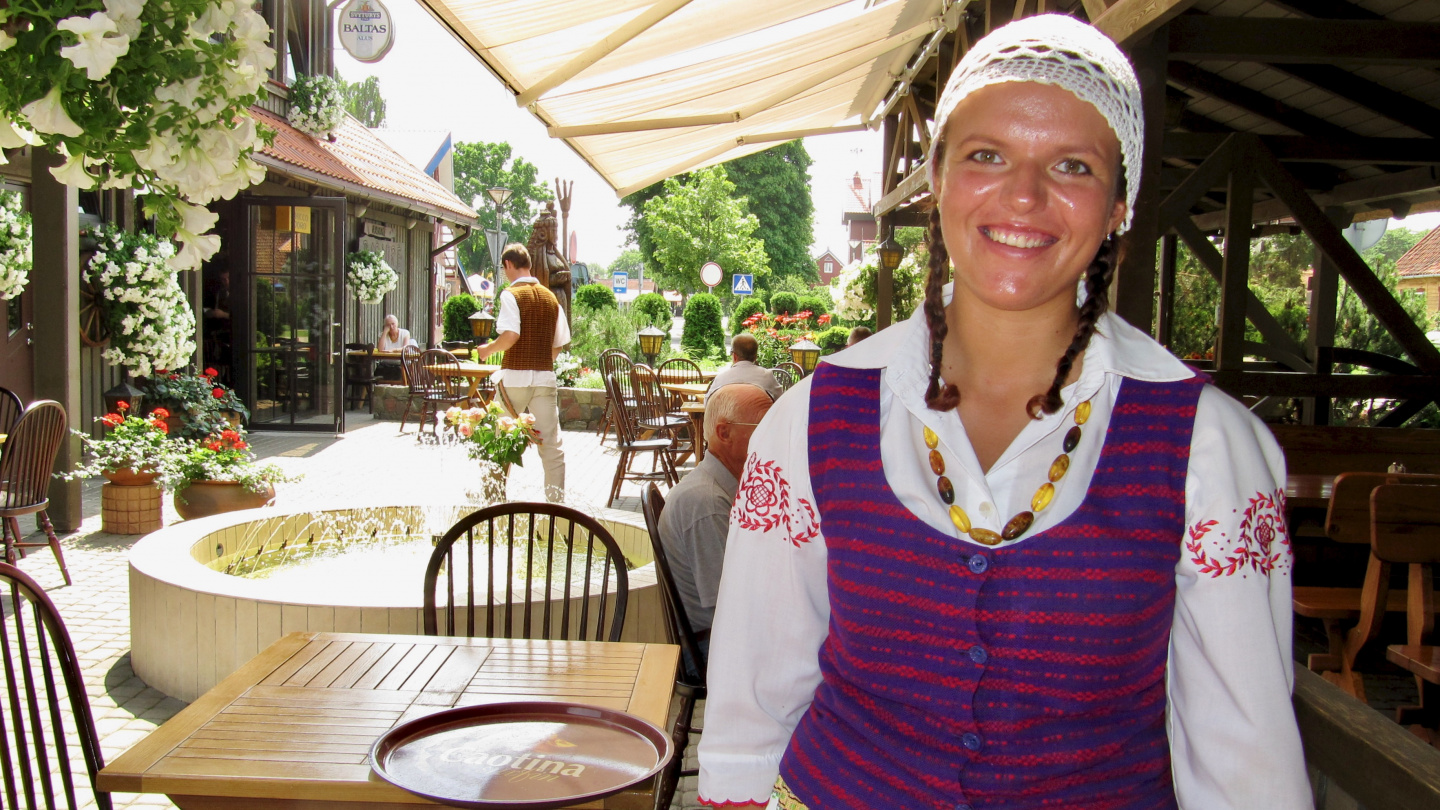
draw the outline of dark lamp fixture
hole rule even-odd
[[[493,335],[496,317],[484,310],[478,310],[468,317],[473,336],[478,339],[489,340]]]
[[[102,393],[102,398],[108,413],[121,413],[122,417],[131,414],[141,415],[140,411],[145,398],[143,392],[131,383],[128,374],[117,385]],[[120,402],[125,403],[127,409],[122,412],[119,407]]]
[[[803,340],[792,345],[789,350],[793,361],[800,366],[807,376],[813,371],[817,364],[821,353],[821,347],[809,340]]]
[[[638,335],[641,351],[647,358],[647,363],[653,366],[656,358],[662,351],[663,342],[667,336],[665,332],[652,325],[650,325],[639,331]]]
[[[890,237],[888,237],[875,248],[882,268],[892,272],[897,269],[904,256],[904,249]]]

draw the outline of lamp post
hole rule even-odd
[[[503,214],[503,206],[513,194],[509,188],[495,187],[487,189],[488,194],[494,202],[496,207],[496,217],[495,242],[491,247],[491,256],[494,269],[494,289],[497,296],[500,288],[501,256],[503,249],[504,231],[502,218]],[[487,232],[487,241],[491,235]]]
[[[656,357],[660,354],[666,334],[652,324],[639,331],[638,335],[641,351],[647,358],[647,364],[654,366]]]
[[[800,366],[807,377],[812,372],[816,366],[821,353],[821,347],[807,339],[793,344],[789,350],[793,361]]]

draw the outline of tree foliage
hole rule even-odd
[[[763,314],[767,311],[765,303],[754,296],[746,296],[735,308],[730,319],[730,331],[732,335],[738,335],[745,330],[744,322],[757,313]]]
[[[583,306],[591,309],[618,309],[618,304],[615,294],[608,286],[601,284],[588,284],[576,289],[574,295],[574,306],[579,307]]]
[[[800,311],[799,298],[795,293],[787,291],[780,291],[772,294],[770,302],[771,311],[777,315],[793,315]]]
[[[669,303],[658,293],[650,292],[638,295],[632,304],[632,311],[643,317],[644,322],[642,326],[647,324],[654,325],[669,335],[673,321],[673,317]]]
[[[684,351],[695,359],[719,358],[724,356],[724,334],[721,321],[721,306],[716,296],[708,293],[698,293],[689,297],[684,310],[684,324],[681,341],[681,346]]]
[[[769,272],[762,243],[754,235],[759,222],[747,209],[744,201],[734,196],[735,185],[729,181],[723,168],[712,167],[693,172],[691,181],[683,183],[673,178],[664,181],[664,193],[647,201],[644,206],[644,218],[648,221],[654,246],[654,257],[660,271],[655,278],[660,287],[691,293],[704,289],[699,277],[700,266],[710,261],[718,262],[727,274],[749,273],[762,280]],[[722,287],[725,296],[730,295],[729,290]]]
[[[801,140],[796,140],[724,163],[728,178],[735,184],[735,196],[746,198],[749,211],[757,217],[758,225],[754,235],[761,240],[772,272],[771,278],[796,277],[808,283],[818,282],[818,273],[810,255],[810,248],[814,238],[813,227],[814,206],[810,191],[809,167],[812,161]]]
[[[348,112],[366,126],[374,128],[383,126],[386,120],[386,102],[381,91],[378,77],[372,76],[358,82],[348,82],[337,74],[337,78]]]
[[[494,187],[509,188],[512,193],[503,208],[501,218],[506,242],[526,243],[532,224],[546,201],[553,199],[553,193],[545,182],[539,178],[538,168],[521,157],[512,155],[512,148],[509,143],[462,142],[455,144],[453,158],[455,195],[476,208],[480,224],[474,233],[458,247],[460,264],[467,273],[475,273],[492,268],[483,230],[496,228],[496,209],[487,190]]]
[[[472,296],[466,293],[461,293],[448,298],[443,304],[443,339],[448,341],[457,340],[470,340],[473,336],[473,331],[468,320],[469,316],[480,310],[479,302]]]

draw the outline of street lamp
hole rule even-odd
[[[490,253],[494,270],[495,289],[497,293],[500,288],[501,255],[503,251],[504,231],[502,219],[503,206],[512,195],[511,189],[500,187],[487,188],[487,193],[494,202],[496,207],[496,229],[492,232],[487,230],[487,240],[490,244]]]
[[[650,325],[639,331],[638,335],[641,351],[647,358],[647,363],[652,366],[655,364],[655,358],[661,353],[663,342],[667,334],[653,325]]]
[[[808,339],[793,344],[789,349],[793,361],[800,366],[807,377],[812,372],[816,366],[821,353],[821,347]]]

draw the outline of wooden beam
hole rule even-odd
[[[1430,67],[1440,66],[1440,23],[1360,20],[1334,20],[1186,15],[1174,20],[1170,28],[1170,51],[1173,59],[1189,60],[1272,62],[1323,64],[1382,64]]]
[[[876,301],[876,331],[889,327],[893,319],[893,296],[894,278],[893,273],[881,262],[877,268]],[[899,115],[893,113],[885,117],[882,128],[882,146],[887,154],[893,154],[904,134],[899,131]],[[877,215],[877,243],[882,242],[889,237],[893,223],[888,215]],[[891,163],[892,170],[886,172],[882,177],[882,189],[887,191],[885,196],[889,197],[894,182],[893,163]],[[923,169],[916,172],[923,174]]]
[[[1107,9],[1107,3],[1103,0],[1083,0],[1083,6],[1086,13],[1087,19],[1093,25],[1104,13]]]
[[[1311,138],[1342,142],[1355,138],[1354,133],[1257,91],[1190,64],[1172,61],[1168,68],[1169,78],[1184,87],[1282,125],[1300,134]]]
[[[1433,138],[1440,138],[1440,109],[1340,68],[1329,65],[1312,65],[1279,63],[1270,67],[1306,82],[1359,106],[1363,107]]]
[[[914,196],[925,191],[929,190],[927,169],[925,165],[921,164],[905,177],[890,191],[874,204],[871,214],[877,218],[893,211],[898,208]]]
[[[1132,44],[1178,16],[1194,4],[1195,0],[1116,0],[1098,18],[1091,16],[1092,24],[1121,46]]]
[[[1268,4],[1282,9],[1296,15],[1309,18],[1363,20],[1375,20],[1384,19],[1383,15],[1370,11],[1345,0],[1301,0],[1294,2],[1287,0],[1268,0]]]
[[[1367,399],[1371,398],[1404,399],[1435,396],[1436,384],[1434,375],[1344,374],[1323,374],[1274,371],[1257,371],[1233,369],[1212,371],[1212,379],[1217,386],[1235,396],[1324,397],[1347,399]]]
[[[1197,199],[1206,192],[1221,185],[1229,173],[1233,164],[1233,139],[1238,136],[1232,135],[1221,141],[1199,166],[1160,203],[1159,229],[1162,233],[1175,226],[1177,222],[1185,218]]]
[[[1261,136],[1261,140],[1276,158],[1283,161],[1351,162],[1396,165],[1421,165],[1440,164],[1440,141],[1424,138],[1365,138],[1352,135],[1346,142],[1328,142],[1312,137],[1290,136]],[[1171,132],[1167,133],[1163,146],[1164,157],[1180,159],[1202,159],[1212,153],[1229,133]]]
[[[1244,337],[1249,289],[1250,229],[1254,187],[1251,163],[1253,137],[1237,136],[1231,144],[1231,162],[1227,192],[1227,226],[1225,230],[1219,325],[1215,360],[1219,370],[1239,369],[1244,361]]]
[[[1374,201],[1382,201],[1401,195],[1428,192],[1440,190],[1440,167],[1422,167],[1379,177],[1369,178],[1337,186],[1326,193],[1312,195],[1318,206],[1354,206]],[[1273,200],[1255,204],[1254,210],[1255,222],[1266,222],[1285,218],[1290,212],[1282,201]],[[1202,231],[1212,231],[1222,227],[1224,223],[1223,215],[1201,214],[1193,217],[1194,224]]]
[[[1153,328],[1156,286],[1156,243],[1160,233],[1158,204],[1161,198],[1161,145],[1164,135],[1164,115],[1166,100],[1166,47],[1168,40],[1162,28],[1153,35],[1136,41],[1129,50],[1139,81],[1144,117],[1144,151],[1141,165],[1128,167],[1126,181],[1131,187],[1138,186],[1127,250],[1117,270],[1112,289],[1114,312],[1143,332],[1149,333]]]

